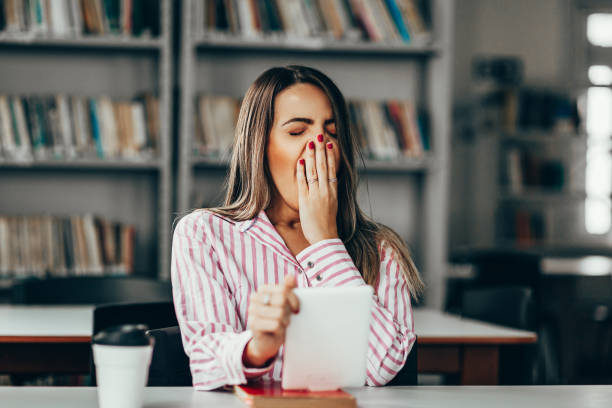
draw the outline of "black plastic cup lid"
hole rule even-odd
[[[113,326],[99,332],[92,339],[92,343],[102,345],[129,346],[146,346],[153,343],[153,339],[145,334],[148,329],[148,326],[144,324],[125,324],[123,325]]]

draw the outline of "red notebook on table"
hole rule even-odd
[[[325,408],[329,407],[352,408],[356,408],[357,404],[354,396],[342,390],[330,391],[320,391],[314,392],[306,390],[282,390],[280,382],[255,382],[244,385],[238,385],[234,386],[234,393],[244,402],[251,407],[255,408],[262,407],[271,408],[280,407],[295,408],[308,407]]]

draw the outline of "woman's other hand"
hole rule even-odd
[[[297,174],[300,221],[303,233],[308,242],[312,244],[325,239],[338,238],[338,234],[336,220],[338,208],[337,195],[336,163],[333,149],[337,149],[337,145],[329,141],[326,142],[323,135],[319,134],[316,139],[307,142],[305,158],[299,159],[297,165]]]
[[[270,285],[262,286],[250,299],[248,325],[253,334],[252,339],[248,342],[243,354],[243,362],[246,367],[262,367],[268,364],[268,360],[276,356],[285,339],[285,333],[290,321],[291,313],[299,313],[299,300],[292,290],[297,287],[295,276],[290,275],[285,278],[283,286]]]

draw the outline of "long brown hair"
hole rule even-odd
[[[329,98],[333,111],[341,160],[338,173],[338,206],[337,225],[339,236],[366,282],[373,286],[378,282],[380,263],[379,246],[383,243],[389,245],[406,278],[409,289],[415,300],[422,293],[423,283],[407,247],[400,236],[391,229],[372,220],[361,211],[356,200],[358,176],[355,165],[357,158],[363,159],[357,138],[350,130],[347,107],[343,96],[333,81],[320,71],[309,67],[291,65],[284,67],[274,67],[263,72],[248,89],[242,101],[236,128],[229,173],[226,182],[226,197],[223,205],[209,210],[237,221],[252,219],[271,204],[273,186],[265,155],[265,149],[274,119],[274,103],[276,95],[286,88],[297,83],[308,83],[319,87]]]

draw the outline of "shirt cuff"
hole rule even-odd
[[[296,255],[296,259],[302,268],[306,276],[309,286],[315,287],[330,286],[360,286],[365,285],[365,283],[349,254],[343,242],[338,238],[333,238],[319,241],[309,246]]]
[[[269,365],[260,368],[246,367],[242,361],[242,356],[246,347],[248,343],[252,338],[252,333],[249,329],[244,332],[249,334],[244,336],[247,339],[242,346],[240,355],[241,361],[242,371],[246,378],[246,379],[250,379],[254,378],[259,377],[269,372],[273,369],[275,363],[278,356],[273,359]]]

